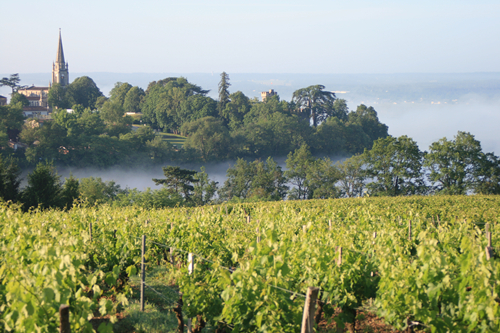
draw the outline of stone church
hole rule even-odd
[[[24,116],[29,117],[42,118],[48,116],[51,110],[48,104],[48,92],[52,84],[58,83],[63,87],[69,86],[69,76],[68,63],[65,62],[61,35],[61,31],[59,31],[59,38],[56,59],[52,67],[52,80],[48,87],[38,87],[34,86],[17,90],[19,93],[26,96],[30,103],[30,105],[23,108],[23,112]]]

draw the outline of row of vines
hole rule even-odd
[[[442,197],[376,198],[298,201],[211,206],[148,211],[136,208],[74,208],[68,212],[52,211],[24,213],[12,206],[0,205],[0,332],[52,332],[58,328],[58,307],[69,303],[72,332],[93,332],[88,320],[97,315],[113,315],[125,307],[131,291],[127,281],[140,267],[142,234],[147,236],[146,261],[159,264],[169,262],[169,248],[174,248],[177,263],[187,263],[187,252],[195,253],[195,266],[192,275],[184,267],[177,282],[183,296],[185,317],[204,321],[208,327],[224,326],[235,332],[300,332],[305,291],[311,286],[320,288],[317,319],[335,320],[338,326],[354,329],[356,309],[368,303],[378,316],[397,329],[405,329],[414,325],[427,332],[500,332],[500,267],[498,258],[487,259],[485,229],[487,223],[492,234],[492,245],[498,244],[498,224],[500,216],[500,198],[492,196]],[[112,325],[102,324],[98,331],[111,333]]]

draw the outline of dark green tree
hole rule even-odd
[[[222,187],[219,191],[219,195],[222,200],[232,200],[257,201],[281,200],[285,198],[288,188],[286,185],[286,180],[280,166],[270,157],[266,161],[256,160],[251,163],[239,158],[234,166],[230,167],[227,171],[227,179]]]
[[[242,125],[244,118],[251,108],[251,103],[248,97],[244,95],[241,91],[237,91],[229,96],[229,98],[223,109],[219,109],[219,116],[224,120],[225,124],[228,124],[230,128],[234,130]],[[219,105],[220,108],[220,102]]]
[[[69,105],[81,104],[85,108],[96,109],[96,102],[99,97],[104,96],[100,90],[95,83],[89,76],[83,76],[76,79],[70,84],[68,86],[66,90],[66,97]]]
[[[311,153],[307,145],[302,145],[299,149],[289,153],[286,162],[287,169],[285,172],[285,176],[288,182],[293,186],[289,193],[289,199],[307,199],[311,197],[311,189],[307,179],[310,167],[317,160]]]
[[[306,183],[309,189],[308,198],[322,199],[337,198],[341,196],[341,192],[336,184],[340,179],[341,173],[328,157],[322,159],[318,159],[309,165],[306,177]]]
[[[500,194],[500,158],[492,153],[485,153],[487,154],[482,154],[479,166],[474,177],[475,178],[473,187],[475,193],[482,194]]]
[[[130,88],[126,95],[124,100],[123,107],[125,112],[134,112],[136,113],[141,111],[141,105],[143,101],[145,94],[143,89],[139,87],[135,86],[131,88]]]
[[[364,158],[360,155],[356,155],[347,159],[340,163],[337,163],[337,170],[339,170],[339,180],[338,185],[340,189],[342,196],[348,198],[359,197],[363,195],[363,191],[365,186],[366,174],[365,170],[363,169],[364,163]]]
[[[353,124],[361,126],[364,133],[370,138],[372,142],[380,138],[388,137],[388,126],[384,124],[379,121],[377,113],[373,107],[368,107],[362,104],[357,107],[356,111],[348,113],[348,120],[349,124]]]
[[[0,87],[2,86],[6,86],[10,87],[12,91],[11,94],[13,95],[21,86],[19,85],[20,81],[19,74],[17,73],[10,75],[10,78],[5,77],[1,79],[0,80]]]
[[[51,162],[42,162],[37,164],[35,170],[27,176],[28,184],[21,194],[21,200],[23,203],[23,208],[26,210],[39,207],[42,209],[53,208],[60,208],[62,204],[61,196],[62,186],[59,175]]]
[[[220,115],[222,116],[223,111],[226,107],[226,106],[230,101],[229,86],[231,85],[229,82],[229,76],[226,72],[222,72],[220,76],[221,76],[221,79],[218,86],[218,92],[219,96],[218,103],[218,110]]]
[[[127,93],[129,92],[132,87],[129,83],[127,83],[117,82],[111,90],[110,93],[110,100],[116,103],[122,107],[124,107],[124,104]]]
[[[66,109],[70,107],[70,106],[66,97],[66,89],[62,87],[59,83],[54,83],[49,90],[48,95],[48,103],[51,108],[61,108]]]
[[[71,174],[69,178],[65,178],[65,181],[62,187],[61,194],[61,206],[68,210],[72,208],[74,203],[74,200],[77,199],[80,195],[79,180]]]
[[[433,185],[436,192],[444,194],[466,194],[469,190],[473,190],[477,179],[478,171],[481,167],[481,157],[482,151],[480,142],[476,140],[472,134],[459,131],[453,140],[449,140],[443,138],[431,144],[429,151],[424,160],[424,166],[430,169],[429,180]]]
[[[19,103],[23,106],[21,107],[26,107],[30,105],[30,103],[27,97],[24,95],[17,92],[14,92],[12,95],[11,99],[9,104],[13,106],[18,104]]]
[[[193,185],[194,187],[193,194],[192,198],[194,203],[197,205],[205,205],[210,204],[214,202],[214,198],[218,189],[218,182],[210,180],[205,170],[205,167],[201,167],[201,171],[194,175],[194,179],[197,180]]]
[[[229,132],[221,120],[211,117],[205,117],[189,123],[184,124],[181,130],[182,133],[188,136],[184,144],[184,148],[192,148],[197,152],[203,161],[216,160],[220,160],[226,158],[229,154],[231,141]]]
[[[323,121],[334,114],[334,106],[335,96],[334,92],[324,91],[324,85],[314,85],[306,88],[299,89],[293,93],[292,101],[296,106],[296,111],[308,116],[312,121],[313,127],[316,127]]]
[[[89,205],[93,205],[103,203],[108,203],[112,202],[116,198],[118,194],[123,192],[118,184],[114,181],[104,181],[99,177],[89,177],[80,179],[79,190],[79,198],[83,201]]]
[[[162,168],[166,179],[152,179],[156,185],[162,185],[167,188],[178,194],[182,194],[186,201],[191,201],[191,196],[194,189],[194,185],[192,185],[200,180],[195,178],[196,172],[191,170],[185,169],[178,167],[171,166],[167,166]]]
[[[0,198],[5,201],[10,201],[15,202],[18,200],[19,192],[19,188],[21,180],[20,178],[21,170],[14,159],[12,157],[6,158],[2,158],[0,155]]]
[[[381,138],[375,141],[371,150],[366,150],[363,155],[365,162],[365,170],[368,177],[373,180],[367,184],[370,195],[380,196],[392,196],[424,194],[428,191],[424,181],[423,164],[424,154],[420,151],[416,142],[407,136],[402,136],[395,138],[390,136],[385,138]]]

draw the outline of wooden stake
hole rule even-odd
[[[411,242],[412,238],[412,224],[411,220],[409,220],[408,231],[408,238]]]
[[[260,243],[261,239],[259,231],[259,230],[258,226],[256,229],[257,237],[257,243]]]
[[[90,223],[89,228],[89,232],[91,242],[92,240],[92,223]]]
[[[338,260],[337,262],[338,266],[341,266],[342,262],[342,247],[339,246],[338,249]]]
[[[329,223],[329,231],[333,230],[332,229],[332,221],[330,218]]]
[[[188,256],[188,271],[190,275],[193,273],[194,269],[194,260],[193,260],[194,258],[193,253],[189,253]]]
[[[246,219],[248,224],[249,223],[250,223],[251,218],[250,215],[247,215]]]
[[[305,234],[307,232],[307,228],[306,225],[303,225],[303,233]]]
[[[70,309],[69,305],[62,304],[64,305],[60,305],[59,311],[60,319],[60,327],[59,332],[62,333],[70,333],[71,331],[70,323],[69,318],[69,309]]]
[[[145,260],[146,240],[146,235],[142,235],[141,259],[141,275],[140,296],[140,304],[141,310],[143,313],[145,304],[144,299],[145,278],[146,277],[145,266]]]
[[[170,254],[170,262],[173,266],[175,263],[174,252],[174,248],[172,247],[171,246],[169,250]]]
[[[304,308],[303,315],[301,330],[301,333],[314,333],[314,323],[315,309],[319,288],[315,287],[308,287]]]

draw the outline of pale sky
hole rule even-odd
[[[51,63],[55,60],[59,27],[61,28],[65,55],[70,72],[171,73],[295,73],[435,73],[500,72],[500,1],[478,0],[362,1],[266,0],[243,1],[235,0],[203,0],[167,1],[160,0],[122,1],[108,0],[93,1],[24,0],[20,1],[3,1],[1,6],[0,33],[0,73],[42,73],[51,71]]]

